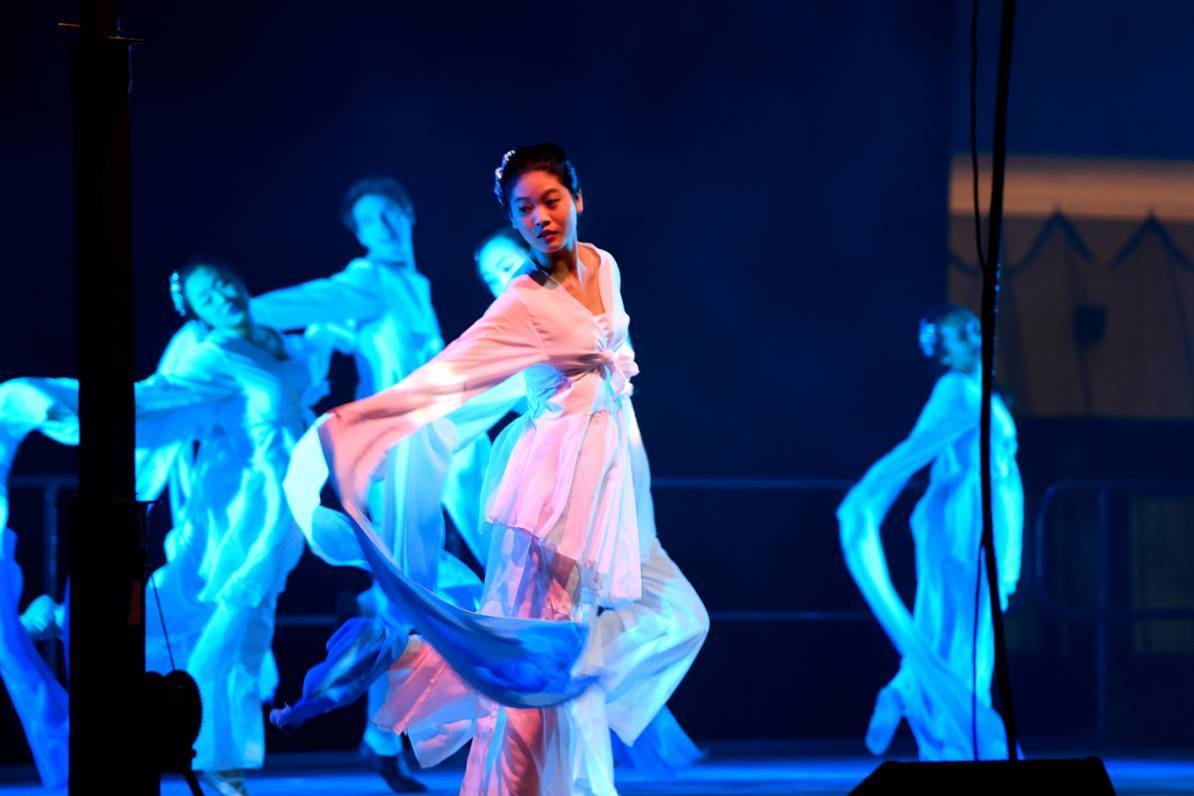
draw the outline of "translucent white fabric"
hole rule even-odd
[[[412,264],[386,263],[364,257],[353,260],[343,271],[324,278],[270,292],[254,298],[251,304],[254,319],[267,326],[288,330],[302,329],[354,357],[358,379],[355,396],[362,399],[399,382],[442,350],[444,343],[431,300],[430,281]],[[423,485],[403,480],[425,464],[407,453],[402,461],[393,461],[394,472],[389,478],[388,495],[373,495],[370,500],[376,508],[385,500],[420,501],[420,506],[403,506],[375,519],[379,535],[398,552],[404,544],[431,544],[436,536],[424,524],[435,524],[439,499],[476,557],[482,561],[486,551],[472,533],[479,527],[479,497],[489,449],[489,438],[481,434],[457,450],[451,460],[447,476],[430,509],[423,508],[428,499],[410,495]],[[416,541],[407,540],[406,532],[416,533]],[[402,524],[396,527],[390,524],[392,517]]]
[[[474,774],[461,792],[505,793],[523,780],[512,772],[519,771],[536,776],[542,793],[612,793],[612,775],[607,766],[608,740],[596,737],[603,728],[628,745],[621,756],[639,768],[665,774],[700,757],[700,753],[663,706],[693,661],[708,631],[708,616],[690,584],[656,541],[643,567],[643,598],[632,606],[604,611],[589,622],[589,632],[575,657],[568,683],[576,697],[548,710],[515,706],[512,699],[495,699],[474,687],[433,647],[416,636],[390,671],[391,693],[385,707],[373,718],[377,723],[409,734],[421,765],[436,765],[471,739]],[[498,608],[492,601],[514,595],[520,604],[499,606],[510,616],[573,616],[568,590],[548,575],[532,588],[518,567],[522,588],[493,590],[503,596],[490,595],[490,610]],[[482,646],[486,639],[466,638],[472,656],[483,661]],[[537,668],[526,666],[517,673],[528,681]],[[512,567],[502,576],[487,579],[487,585],[509,579]],[[491,652],[490,667],[494,667],[504,650]],[[533,548],[523,554],[535,561],[534,542],[520,537]]]
[[[443,349],[443,340],[431,301],[430,281],[411,263],[388,263],[366,257],[355,259],[339,274],[264,294],[252,300],[253,315],[261,322],[277,328],[305,330],[355,358],[358,380],[356,394],[361,398],[392,386]],[[446,541],[441,502],[476,559],[483,561],[487,548],[480,537],[480,494],[491,443],[482,433],[465,445],[455,446],[443,457],[437,429],[428,427],[389,451],[383,466],[387,474],[366,497],[381,541],[408,575],[426,587],[436,589],[439,553]],[[363,610],[374,615],[385,613],[389,622],[406,623],[386,602],[384,594],[376,586],[360,596]],[[366,728],[365,743],[380,755],[396,755],[398,740]],[[380,706],[381,692],[374,688],[368,700],[371,713]],[[315,550],[334,564],[335,550]],[[403,628],[391,627],[399,635]]]
[[[612,721],[633,744],[611,737],[615,760],[637,771],[666,777],[698,760],[703,755],[664,706],[643,730],[652,705],[662,704],[691,662],[707,632],[708,618],[694,590],[657,543],[644,564],[642,596],[633,604],[599,612],[582,653],[586,670],[601,674]],[[314,717],[354,702],[366,690],[386,689],[385,672],[401,653],[406,640],[388,626],[367,627],[359,618],[344,625],[328,643],[326,659],[307,673],[301,699],[293,706],[272,712],[271,719],[289,732]],[[328,474],[314,435],[305,437],[295,449],[285,489],[313,550],[332,564],[368,567],[351,523],[342,515],[318,505],[318,495]],[[457,429],[464,438],[485,431],[515,405],[525,405],[525,384],[517,375],[483,394],[437,426]],[[426,546],[422,552],[440,557],[436,591],[455,605],[476,610],[481,598],[481,582],[446,552]],[[470,738],[476,728],[470,723],[449,728],[435,728],[436,715],[423,719],[414,745],[424,765],[433,765]],[[651,540],[655,536],[649,464],[640,437],[632,436],[630,451],[640,526]],[[399,443],[432,444],[425,453],[437,452],[441,463],[449,454],[450,435],[415,435]],[[387,719],[385,710],[370,713],[382,719],[367,737],[386,737],[372,748],[396,742],[395,720]],[[481,711],[476,691],[450,688],[449,693],[458,693],[465,702],[451,710],[469,715]],[[414,565],[394,554],[396,567],[409,575],[427,568],[428,564]],[[443,473],[443,467],[420,470],[422,479]],[[428,480],[421,489],[437,495],[438,484]]]
[[[544,540],[548,550],[576,562],[585,588],[606,604],[627,603],[639,598],[639,563],[650,542],[640,542],[628,446],[635,429],[629,401],[631,379],[637,372],[632,349],[625,343],[629,319],[621,303],[619,277],[614,260],[602,251],[597,275],[606,312],[596,317],[555,283],[527,275],[517,278],[478,321],[434,359],[395,387],[336,409],[320,427],[346,510],[362,522],[369,487],[387,452],[400,440],[460,409],[463,405],[520,372],[526,376],[529,412],[505,430],[496,443],[482,510],[489,525],[522,529]]]
[[[1000,718],[991,706],[990,687],[993,662],[991,623],[983,579],[977,647],[972,643],[981,520],[978,426],[981,400],[979,377],[952,373],[941,376],[909,437],[876,463],[846,497],[838,510],[842,545],[848,567],[872,610],[902,656],[900,671],[879,696],[867,743],[877,755],[885,750],[901,718],[909,720],[922,760],[971,759],[975,754],[971,733],[972,693],[978,694],[978,750],[983,758],[1006,757],[1006,743]],[[1013,419],[998,396],[993,399],[992,458],[996,553],[1003,609],[1019,578],[1022,542],[1023,492],[1015,460],[1016,434]],[[913,611],[908,610],[891,583],[879,529],[890,506],[914,473],[931,463],[930,484],[910,519],[916,550],[917,587]],[[978,658],[977,692],[972,690],[972,651]]]

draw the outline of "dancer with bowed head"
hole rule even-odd
[[[994,657],[992,628],[985,569],[979,585],[981,521],[979,427],[981,400],[980,369],[981,328],[970,310],[945,304],[926,313],[919,326],[922,351],[942,372],[910,435],[874,465],[846,497],[838,509],[842,546],[851,574],[902,657],[898,673],[879,693],[866,738],[869,749],[882,755],[902,719],[907,719],[923,760],[1006,759],[1006,742],[1001,721],[991,706],[990,691]],[[992,470],[997,567],[1002,611],[1019,578],[1022,541],[1023,493],[1016,462],[1016,427],[1002,399],[992,397]],[[910,478],[924,466],[930,466],[929,487],[911,515],[917,581],[914,605],[910,614],[890,581],[879,532],[885,515]],[[972,734],[972,700],[977,704],[977,750]]]
[[[137,495],[151,501],[169,484],[173,527],[166,539],[166,564],[154,573],[146,594],[147,667],[152,670],[185,669],[197,680],[203,702],[203,719],[194,764],[209,787],[226,796],[247,794],[243,769],[262,767],[265,749],[262,703],[271,699],[278,680],[271,652],[276,600],[305,545],[285,501],[281,487],[293,445],[313,418],[310,407],[326,393],[327,350],[300,336],[285,336],[254,321],[249,310],[249,296],[238,274],[214,258],[196,258],[179,269],[171,278],[172,299],[186,322],[171,341],[155,374],[135,384]],[[22,439],[34,429],[65,444],[78,444],[78,383],[70,379],[15,379],[0,385],[0,472],[6,473]],[[7,506],[0,492],[0,510]]]
[[[514,280],[476,323],[428,363],[391,389],[333,410],[299,443],[288,480],[313,467],[310,457],[324,456],[375,576],[391,600],[418,631],[389,672],[389,694],[375,721],[410,736],[422,765],[435,764],[472,739],[462,794],[615,794],[609,729],[631,744],[658,713],[691,664],[708,630],[708,616],[692,588],[667,556],[655,534],[646,477],[636,477],[631,449],[641,443],[631,400],[631,379],[639,372],[627,340],[629,318],[621,299],[621,273],[611,254],[577,240],[577,219],[584,206],[576,172],[559,146],[544,144],[509,151],[496,173],[496,193],[511,222],[531,249],[531,268]],[[427,424],[445,417],[463,429],[471,425],[470,402],[519,373],[526,379],[527,412],[505,428],[494,445],[482,495],[483,520],[490,543],[479,613],[461,610],[415,583],[389,558],[368,517],[365,495],[389,448]],[[615,622],[595,622],[603,609],[630,609]]]

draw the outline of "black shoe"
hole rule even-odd
[[[379,755],[366,745],[361,745],[360,754],[370,768],[377,772],[390,788],[397,793],[422,793],[428,790],[427,786],[411,776],[410,771],[402,755]]]

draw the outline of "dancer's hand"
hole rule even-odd
[[[32,601],[20,617],[20,621],[23,627],[33,640],[38,641],[56,637],[60,634],[61,629],[57,620],[58,604],[48,595],[41,595]]]

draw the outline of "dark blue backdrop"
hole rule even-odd
[[[359,175],[393,173],[408,186],[417,204],[416,251],[448,337],[460,332],[485,307],[486,295],[472,274],[472,247],[502,219],[490,192],[492,167],[509,146],[550,138],[566,144],[578,165],[588,204],[581,234],[619,257],[641,365],[639,412],[657,472],[702,475],[855,473],[875,432],[906,424],[922,394],[917,368],[913,332],[917,310],[942,296],[953,13],[948,5],[705,3],[696,11],[627,3],[593,5],[481,4],[466,13],[450,5],[366,3],[333,14],[325,4],[205,3],[200,12],[127,1],[124,26],[147,41],[134,54],[133,130],[139,366],[148,373],[173,325],[164,285],[171,268],[194,251],[217,253],[242,268],[252,289],[263,290],[338,270],[356,251],[336,215],[340,193]],[[69,372],[72,359],[69,137],[64,55],[51,47],[52,17],[46,12],[24,71],[30,81],[11,130],[24,152],[6,200],[11,262],[26,264],[15,276],[21,311],[0,320],[0,339],[37,338],[0,360],[0,373]]]
[[[126,30],[147,40],[134,54],[133,139],[139,370],[148,374],[174,327],[165,278],[180,261],[198,250],[226,257],[257,292],[332,273],[357,252],[338,219],[339,195],[359,175],[384,172],[404,181],[417,204],[416,250],[447,337],[460,332],[487,304],[470,258],[477,240],[502,221],[490,191],[491,169],[509,146],[552,138],[568,147],[580,170],[587,206],[581,234],[618,256],[641,367],[636,405],[657,476],[852,478],[908,429],[930,385],[913,336],[919,311],[945,295],[947,173],[951,155],[966,148],[968,2],[755,2],[544,4],[243,3],[220,0],[186,5],[122,2]],[[1178,2],[1126,6],[1069,1],[1021,6],[1012,97],[1011,146],[1018,152],[1192,158],[1191,106],[1174,101],[1194,80],[1189,54],[1194,7]],[[8,160],[0,215],[7,254],[0,376],[73,373],[74,355],[68,85],[53,23],[70,2],[21,10],[30,35],[3,52],[7,111],[0,133]],[[677,697],[677,713],[698,737],[861,736],[875,691],[897,664],[880,630],[869,622],[771,625],[716,623],[706,651]],[[797,500],[788,494],[663,492],[658,497],[661,533],[714,611],[860,608],[836,548],[832,494]],[[327,631],[317,628],[279,631],[280,643],[305,644],[297,654],[281,649],[286,698]],[[313,588],[309,561],[295,575],[283,607],[329,611],[330,595]],[[1073,723],[1047,722],[1087,697],[1064,689],[1035,714],[1048,732],[1070,733]],[[998,20],[984,16],[984,145]],[[18,465],[24,472],[63,469],[69,457],[34,444]],[[897,517],[891,542],[902,586],[911,567]],[[1049,660],[1037,663],[1042,684],[1057,678]],[[320,744],[312,737],[274,743]],[[351,717],[338,741],[353,737]]]

